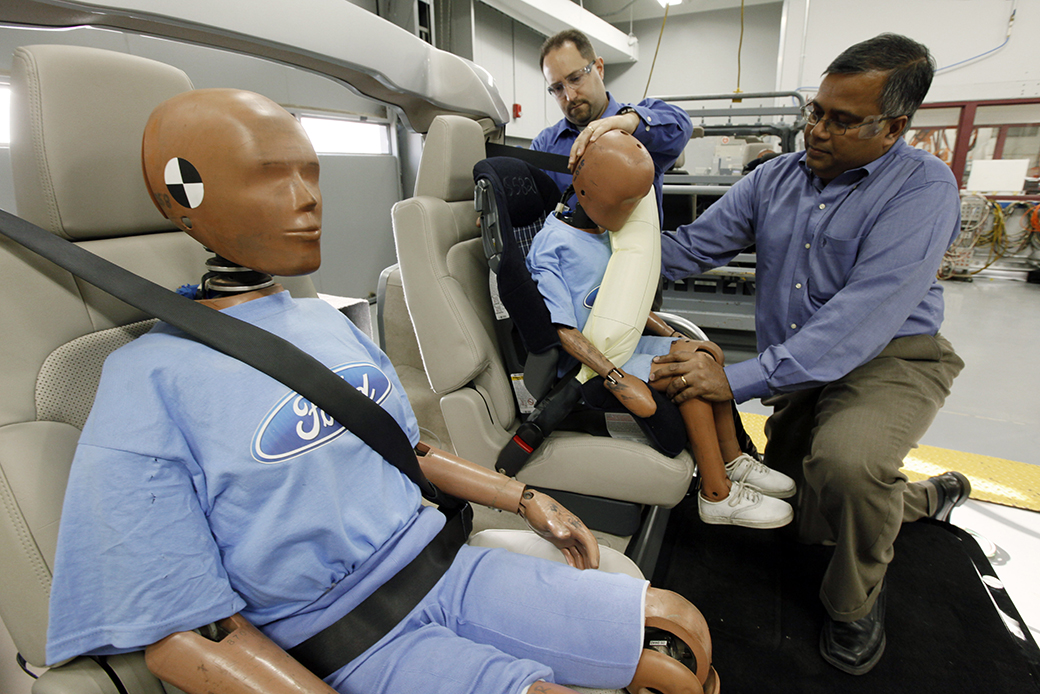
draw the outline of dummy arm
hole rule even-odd
[[[334,690],[269,639],[238,613],[209,626],[213,632],[212,639],[194,631],[176,632],[147,647],[145,651],[146,666],[154,675],[190,694],[209,694],[216,691],[225,694],[335,694]]]
[[[656,405],[647,385],[640,379],[619,369],[596,348],[583,333],[574,328],[559,326],[557,332],[564,351],[603,378],[605,387],[613,394],[624,407],[637,416],[648,417],[656,412]]]
[[[659,336],[681,338],[685,337],[683,334],[676,330],[653,311],[650,311],[647,320],[646,326],[648,330]]]
[[[525,519],[533,531],[559,548],[570,565],[581,569],[599,567],[599,546],[592,534],[577,517],[550,497],[537,491],[528,489],[523,483],[439,449],[420,443],[416,448],[418,461],[423,472],[432,483],[444,492],[475,503],[518,514]]]

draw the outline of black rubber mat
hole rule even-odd
[[[695,497],[689,497],[673,510],[653,584],[682,593],[702,610],[711,629],[715,662],[724,694],[850,694],[886,692],[921,694],[994,692],[1021,694],[1040,692],[1040,652],[973,538],[954,526],[929,520],[904,525],[895,546],[896,556],[888,571],[886,634],[887,648],[879,664],[867,675],[851,676],[828,665],[819,655],[818,642],[824,611],[818,597],[819,586],[830,552],[829,548],[796,544],[785,529],[764,531],[702,524],[697,515]]]

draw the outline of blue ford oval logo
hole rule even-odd
[[[251,448],[253,458],[259,462],[269,464],[285,461],[328,443],[342,435],[346,431],[344,427],[307,399],[294,392],[290,392],[277,403],[264,418],[253,437]],[[392,383],[385,373],[371,363],[354,362],[331,369],[352,386],[378,404],[383,402],[392,390]]]

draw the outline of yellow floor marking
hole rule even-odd
[[[902,470],[911,481],[916,481],[951,470],[960,471],[968,477],[972,486],[971,498],[1040,512],[1040,466],[981,455],[956,451],[930,446],[921,446],[911,451],[905,459]],[[760,451],[764,450],[765,444],[764,427],[766,416],[752,413],[740,413],[746,430]]]

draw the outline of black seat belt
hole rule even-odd
[[[526,162],[543,170],[566,174],[571,174],[568,164],[569,159],[567,155],[553,153],[488,142],[484,145],[487,158],[500,156],[516,158]]]
[[[113,296],[185,332],[203,344],[239,360],[276,379],[321,408],[419,486],[424,497],[440,506],[450,520],[436,538],[407,566],[342,619],[303,644],[311,644],[292,654],[306,666],[316,663],[314,672],[323,678],[365,651],[409,613],[441,576],[468,535],[471,511],[465,502],[437,490],[423,474],[409,440],[393,416],[310,355],[276,335],[172,292],[14,215],[0,209],[0,233]]]

